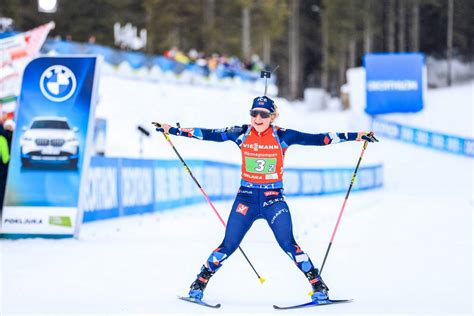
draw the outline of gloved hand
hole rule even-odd
[[[375,137],[374,132],[359,132],[358,134],[357,141],[367,141],[372,143],[374,142],[378,142],[380,141],[376,138]]]
[[[167,124],[164,124],[156,122],[152,122],[152,124],[156,127],[156,131],[159,132],[169,133],[169,128],[170,130],[171,126]]]

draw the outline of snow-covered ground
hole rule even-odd
[[[396,114],[380,115],[381,118],[407,125],[438,132],[468,138],[474,138],[474,80],[454,87],[429,90],[425,98],[425,106],[422,112],[410,114]]]
[[[264,315],[269,314],[366,314],[472,314],[473,250],[473,159],[447,154],[382,138],[379,144],[370,144],[362,164],[384,163],[384,189],[351,194],[323,274],[332,298],[354,298],[353,303],[290,311],[273,311],[272,304],[288,305],[308,300],[309,283],[279,247],[265,221],[257,221],[241,245],[258,271],[267,281],[262,286],[241,253],[236,252],[210,282],[205,295],[209,301],[222,303],[223,307],[216,311],[177,300],[175,296],[185,294],[203,262],[223,238],[223,227],[206,203],[167,212],[143,215],[91,223],[83,226],[79,240],[0,240],[0,272],[1,279],[0,314],[29,313],[172,314]],[[100,115],[108,118],[108,154],[115,156],[138,156],[136,124],[156,120],[171,123],[178,121],[184,126],[223,127],[247,122],[250,103],[254,95],[240,91],[136,82],[105,76],[102,81]],[[344,197],[289,198],[297,241],[310,256],[315,264],[320,265]],[[351,113],[310,113],[303,107],[293,109],[285,100],[278,100],[281,111],[279,125],[308,132],[357,130],[366,128],[364,121],[356,121]],[[286,166],[355,166],[362,145],[356,142],[316,148],[297,146],[288,150]],[[238,163],[241,158],[235,145],[203,142],[175,137],[174,142],[185,158],[206,158]],[[145,157],[176,158],[160,134],[154,134],[146,142]],[[215,204],[225,218],[231,205],[230,201]],[[444,118],[438,111],[433,122]],[[459,116],[464,125],[471,118]]]

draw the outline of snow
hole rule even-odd
[[[263,286],[238,250],[210,281],[205,297],[212,303],[223,303],[219,311],[176,300],[176,296],[185,294],[208,255],[222,241],[224,228],[206,203],[170,211],[91,223],[83,226],[78,240],[0,240],[1,267],[0,314],[29,313],[37,314],[70,313],[129,314],[269,315],[282,314],[355,315],[380,314],[472,315],[473,289],[472,239],[474,194],[474,160],[386,139],[377,144],[370,144],[361,165],[383,162],[385,186],[379,190],[351,194],[323,273],[332,298],[354,298],[353,303],[289,311],[273,311],[272,304],[287,305],[307,301],[310,287],[305,278],[278,246],[265,221],[256,221],[241,245],[256,269],[267,280]],[[246,123],[253,94],[243,91],[127,80],[104,75],[101,85],[99,116],[108,118],[108,155],[139,157],[137,122],[148,127],[151,120],[173,123],[179,120],[183,126],[222,127]],[[290,198],[288,202],[291,209],[296,239],[316,265],[320,265],[342,204],[344,195],[307,198]],[[281,113],[278,125],[307,132],[363,130],[368,122],[352,112],[310,112],[303,104],[294,108],[285,100],[277,99]],[[295,146],[288,150],[286,166],[355,166],[362,144],[354,142],[322,147]],[[213,143],[174,137],[173,141],[185,159],[204,158],[240,163],[238,148],[230,143]],[[145,142],[144,156],[148,158],[176,158],[161,134],[154,133]],[[457,125],[469,124],[470,116],[459,115],[455,124],[447,124],[443,111],[427,111],[427,115],[433,115],[432,122],[444,122],[446,130],[457,134]],[[232,201],[214,203],[222,216],[227,218]],[[442,96],[446,105],[453,95],[447,91]],[[456,95],[466,102],[467,95]]]
[[[418,113],[408,114],[395,114],[381,115],[380,117],[387,120],[432,131],[435,131],[467,138],[474,138],[474,131],[473,127],[474,119],[474,113],[473,109],[474,105],[474,81],[470,81],[450,88],[442,88],[430,90],[425,99],[426,104],[424,110]]]

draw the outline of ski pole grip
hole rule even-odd
[[[164,132],[164,129],[162,128],[162,124],[161,124],[157,122],[152,122],[152,124],[156,127],[156,131],[159,132]]]

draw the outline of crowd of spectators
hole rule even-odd
[[[255,54],[249,59],[242,61],[237,56],[220,55],[216,53],[210,54],[199,52],[195,49],[191,49],[188,53],[186,53],[176,47],[174,47],[164,52],[163,56],[172,60],[188,65],[194,65],[203,69],[209,74],[211,72],[224,72],[230,74],[234,74],[244,72],[251,72],[258,76],[261,71],[266,69],[266,66],[259,56]]]
[[[214,74],[219,78],[232,78],[237,77],[243,80],[256,81],[260,76],[260,72],[269,68],[260,58],[257,54],[252,55],[249,59],[242,60],[235,56],[231,56],[217,53],[209,54],[193,49],[189,50],[187,53],[175,47],[165,51],[161,56],[150,55],[137,51],[133,51],[120,46],[120,50],[107,47],[97,44],[95,35],[91,35],[86,44],[73,42],[71,36],[67,35],[63,41],[59,35],[56,35],[53,42],[46,43],[45,50],[54,50],[60,53],[67,54],[73,54],[78,52],[103,55],[106,61],[115,65],[119,64],[124,60],[128,61],[134,69],[153,64],[157,65],[164,71],[172,71],[178,74],[186,70],[198,75],[207,76]]]

